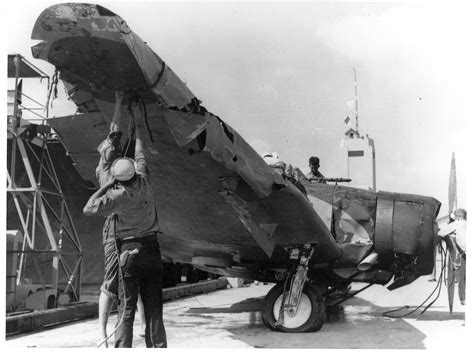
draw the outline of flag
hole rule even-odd
[[[355,110],[355,100],[351,100],[346,102],[346,107],[348,111],[352,111]]]
[[[346,117],[344,120],[345,124],[347,125],[351,125],[353,121],[357,114],[356,111],[356,101],[354,100],[350,100],[346,102],[346,108],[347,110]]]

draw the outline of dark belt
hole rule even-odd
[[[145,235],[139,236],[131,236],[123,238],[118,238],[117,236],[117,243],[120,244],[128,243],[133,242],[142,242],[155,241],[157,240],[156,233],[150,233]]]

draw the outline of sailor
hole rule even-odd
[[[103,345],[108,348],[106,329],[109,315],[114,302],[117,300],[118,288],[118,259],[115,240],[115,215],[109,215],[106,219],[103,229],[103,242],[105,258],[104,278],[99,297],[99,313],[100,335],[99,346]],[[115,93],[115,105],[109,132],[105,140],[99,145],[98,150],[100,158],[96,171],[96,176],[101,187],[108,183],[111,179],[110,168],[113,162],[122,155],[121,146],[120,142],[122,134],[120,126],[122,118],[122,106],[124,94],[121,90]],[[139,334],[144,336],[144,329],[145,321],[141,299],[139,297],[138,304],[138,310],[142,332]]]
[[[139,293],[143,302],[146,322],[145,333],[146,347],[167,347],[166,335],[162,315],[163,306],[162,295],[162,284],[163,268],[157,235],[159,231],[159,222],[152,188],[149,177],[149,173],[144,155],[143,125],[140,121],[136,126],[136,139],[134,160],[125,157],[115,159],[110,168],[111,179],[90,197],[83,211],[88,216],[94,215],[111,216],[115,217],[114,227],[120,270],[118,289],[118,297],[119,301],[117,329],[115,335],[115,347],[131,347],[133,336],[133,323]]]
[[[263,153],[262,157],[267,164],[269,166],[275,171],[279,174],[283,176],[286,176],[285,170],[286,168],[286,163],[279,159],[279,156],[277,152],[268,152],[264,154]]]
[[[280,159],[278,153],[276,152],[269,152],[264,154],[263,153],[262,157],[267,164],[275,171],[286,179],[294,179],[294,171],[292,165],[287,163]]]
[[[326,183],[327,182],[323,179],[325,178],[319,170],[320,164],[319,158],[314,156],[313,156],[309,158],[309,163],[310,171],[307,175],[307,178],[312,182],[322,183]]]
[[[306,180],[306,178],[299,168],[295,168],[290,164],[280,160],[277,152],[269,152],[262,155],[262,157],[267,164],[276,172],[281,175],[285,179],[291,181],[302,193],[306,195],[306,190],[301,183],[302,179]]]
[[[464,305],[466,299],[465,295],[466,277],[466,238],[467,216],[467,212],[465,209],[459,208],[454,213],[455,220],[439,231],[437,236],[444,237],[449,237],[454,248],[455,258],[453,259],[455,271],[457,269],[458,290],[459,298],[462,305]]]

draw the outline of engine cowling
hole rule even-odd
[[[391,272],[395,275],[394,282],[387,288],[394,289],[409,283],[421,275],[427,275],[431,273],[434,265],[434,249],[436,240],[437,228],[436,218],[440,207],[440,202],[433,198],[415,195],[383,192],[378,192],[376,209],[374,243],[375,252],[379,254],[378,267]]]

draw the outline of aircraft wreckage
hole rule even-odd
[[[159,56],[129,28],[123,19],[104,7],[97,5],[73,3],[52,6],[42,12],[34,26],[32,39],[42,41],[32,48],[33,57],[47,61],[56,67],[71,99],[78,107],[75,115],[49,119],[49,123],[60,136],[80,178],[95,183],[95,169],[99,156],[95,149],[107,133],[114,106],[114,90],[124,90],[140,114],[146,114],[149,132],[147,153],[162,231],[160,242],[163,255],[177,262],[192,264],[198,268],[216,274],[278,283],[267,295],[263,311],[263,320],[270,329],[292,332],[318,331],[323,325],[325,308],[334,292],[347,289],[351,281],[385,285],[393,279],[390,290],[410,283],[420,276],[430,274],[433,268],[436,220],[440,204],[435,198],[396,193],[368,191],[344,186],[312,183],[302,178],[299,185],[273,170],[234,129],[217,116],[207,111],[198,99]],[[90,193],[70,185],[65,189],[78,218],[79,236],[100,238],[102,222],[82,217],[80,212]],[[129,152],[133,153],[133,138]]]

